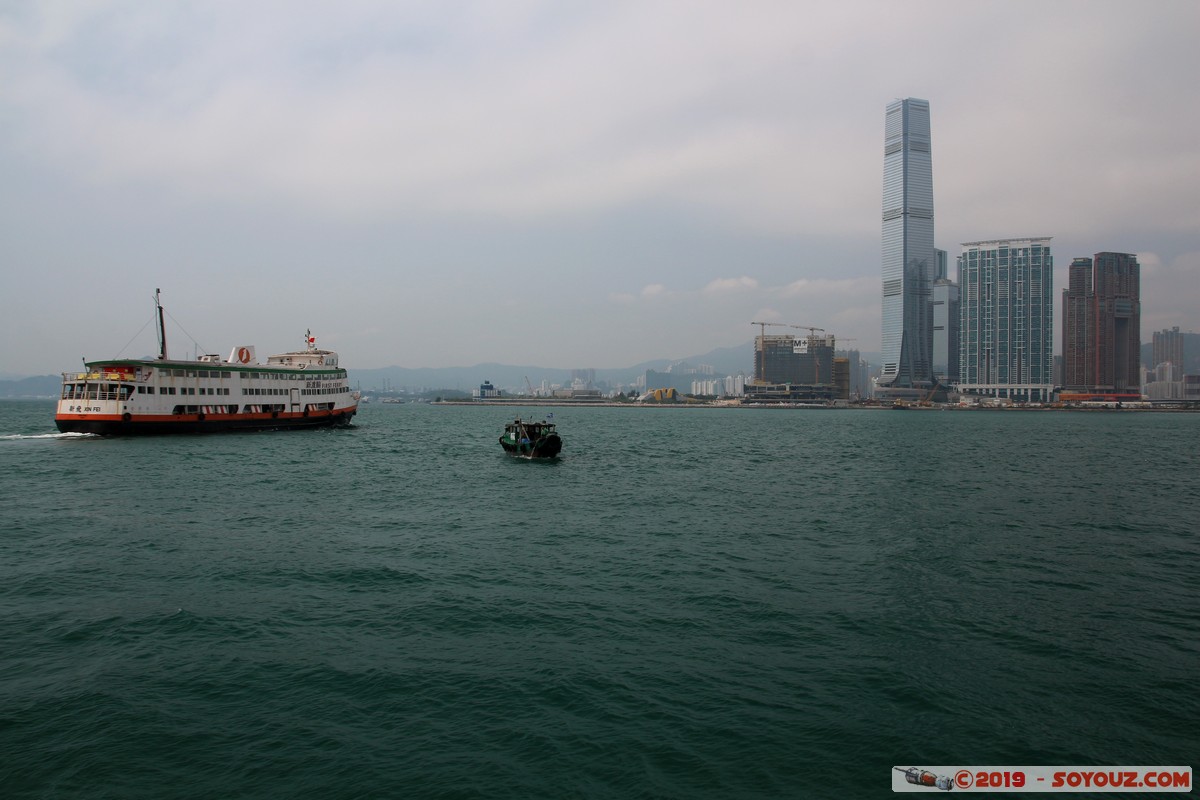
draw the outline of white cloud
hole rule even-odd
[[[746,276],[742,276],[738,278],[726,278],[714,280],[704,287],[703,292],[711,295],[755,289],[758,288],[758,281],[753,278]]]
[[[823,299],[835,297],[858,296],[879,289],[879,279],[875,277],[858,277],[845,279],[801,278],[779,289],[781,296],[789,298],[816,298]]]

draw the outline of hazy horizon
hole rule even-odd
[[[823,327],[851,347],[877,353],[880,339],[880,224],[884,110],[897,97],[924,97],[931,105],[936,244],[954,260],[962,242],[1032,236],[1054,237],[1056,351],[1067,265],[1073,257],[1104,251],[1136,252],[1142,267],[1142,340],[1163,327],[1200,330],[1200,158],[1197,147],[1200,4],[1178,0],[1142,6],[1113,2],[1035,4],[850,2],[830,8],[768,1],[735,8],[716,2],[511,3],[351,2],[310,14],[277,0],[254,4],[8,3],[0,13],[0,203],[5,246],[0,331],[8,340],[0,374],[50,375],[89,359],[155,352],[152,296],[159,287],[171,316],[210,353],[251,342],[263,353],[294,349],[308,328],[351,369],[506,363],[567,364],[608,369],[742,345],[764,321]]]

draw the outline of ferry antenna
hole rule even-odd
[[[161,290],[156,287],[155,298],[155,304],[157,311],[160,348],[159,360],[167,360],[167,349],[163,308],[160,299]]]

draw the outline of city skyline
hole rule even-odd
[[[1104,251],[1135,253],[1142,268],[1142,333],[1172,327],[1200,331],[1200,161],[1192,141],[1200,116],[1194,80],[1200,61],[1188,38],[1200,23],[1196,4],[1166,2],[1151,15],[1118,3],[1034,6],[1016,15],[1006,3],[928,3],[902,12],[887,3],[853,3],[819,12],[770,2],[733,14],[721,3],[617,3],[568,9],[534,2],[500,13],[486,4],[346,5],[333,19],[268,3],[245,8],[121,3],[64,7],[17,1],[0,10],[0,170],[4,220],[0,333],[8,342],[0,375],[41,375],[75,367],[81,359],[153,353],[153,289],[204,353],[248,342],[264,352],[286,351],[307,327],[353,367],[417,367],[502,362],[609,368],[751,342],[757,320],[819,326],[866,352],[881,352],[879,110],[896,97],[926,97],[935,108],[938,247],[954,252],[960,242],[1051,232],[1060,261]],[[918,37],[945,47],[903,48]],[[1079,124],[1104,109],[1082,137]]]

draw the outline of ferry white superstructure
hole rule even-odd
[[[305,349],[269,356],[265,365],[257,362],[254,346],[235,346],[224,360],[218,355],[203,355],[195,360],[167,359],[164,332],[160,359],[85,361],[85,371],[65,373],[55,419],[58,431],[113,435],[188,433],[318,427],[348,424],[356,412],[360,394],[350,388],[346,370],[340,367],[337,352],[317,348],[315,338],[306,332]]]

